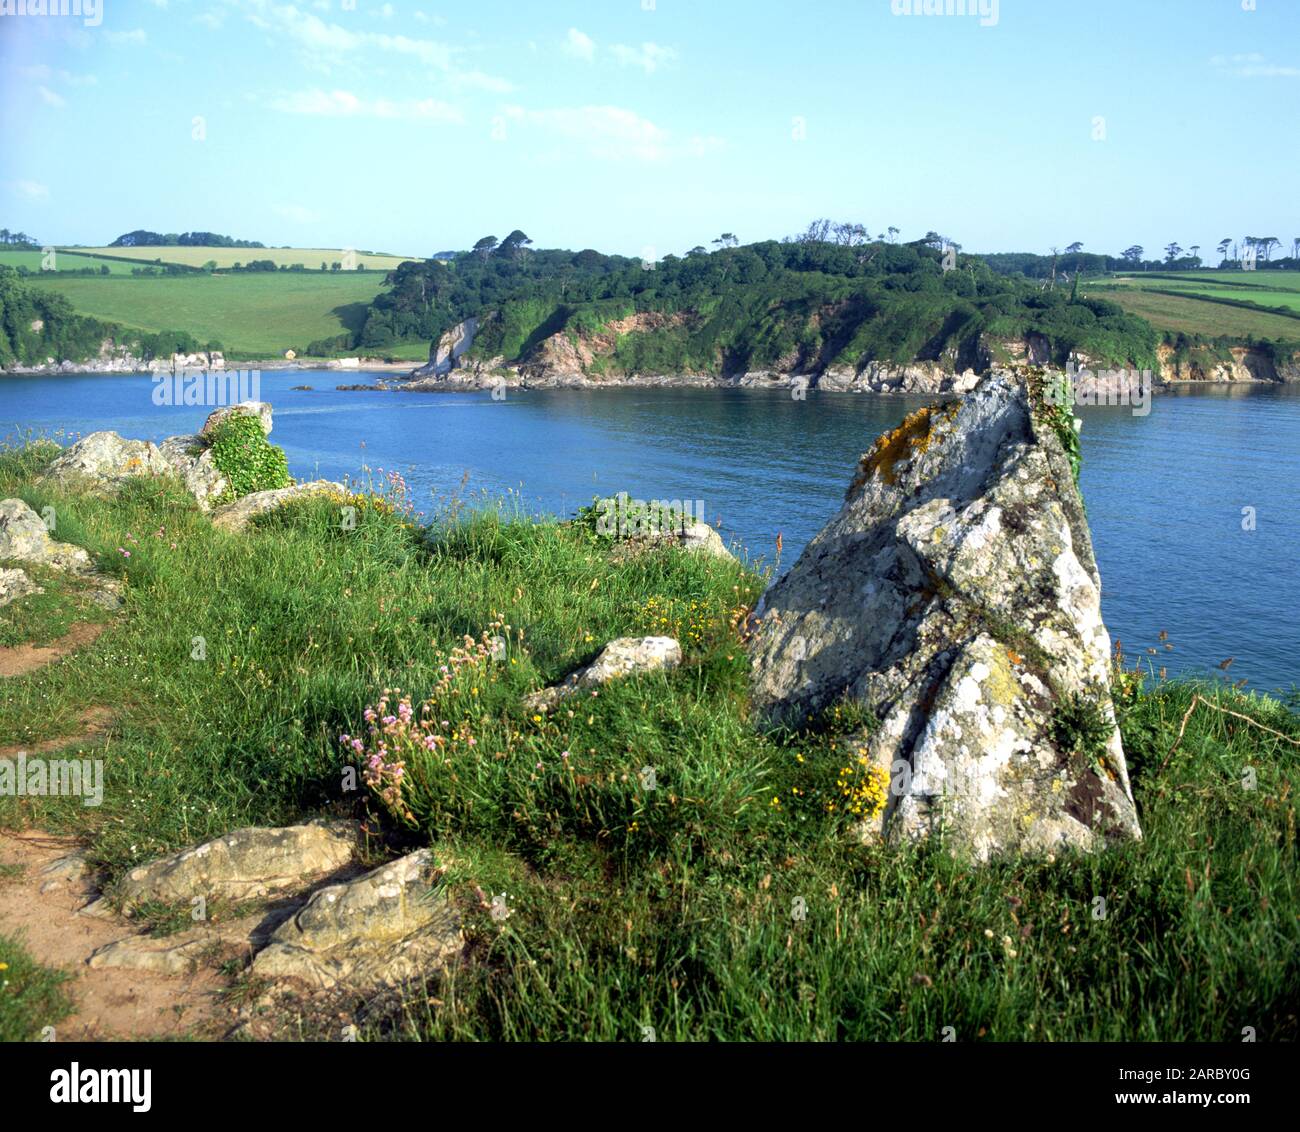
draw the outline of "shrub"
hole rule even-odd
[[[242,414],[230,417],[217,428],[211,447],[213,462],[229,482],[222,499],[235,499],[254,492],[290,486],[293,481],[289,473],[284,450],[268,442],[257,417]]]

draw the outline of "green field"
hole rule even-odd
[[[1217,337],[1224,336],[1243,338],[1300,339],[1300,321],[1280,315],[1165,294],[1153,293],[1141,288],[1112,288],[1094,287],[1085,289],[1089,297],[1107,299],[1115,302],[1131,313],[1147,319],[1157,330]]]
[[[130,274],[133,264],[128,262],[99,258],[88,255],[64,251],[60,249],[56,251],[53,271],[74,271],[90,268],[97,271],[106,266],[111,274]],[[0,251],[0,265],[15,267],[24,267],[33,272],[42,271],[45,257],[41,250],[4,249]]]
[[[272,260],[278,266],[300,264],[310,270],[319,270],[321,263],[331,264],[343,260],[343,249],[261,248],[228,248],[173,246],[140,246],[63,249],[58,250],[154,263],[158,262],[200,267],[214,260],[218,268],[228,268],[237,263],[246,264],[255,260]],[[357,266],[365,269],[390,270],[409,259],[416,258],[356,251]]]
[[[145,331],[184,330],[201,342],[218,341],[228,353],[265,358],[355,329],[371,299],[382,289],[382,277],[373,273],[267,273],[227,275],[190,275],[147,277],[88,277],[47,275],[31,281],[36,285],[65,294],[78,312]],[[428,343],[420,343],[415,356],[427,355]]]

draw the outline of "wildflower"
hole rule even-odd
[[[561,753],[561,759],[568,760],[570,757],[570,751],[566,750]]]
[[[122,547],[118,547],[118,551],[123,557],[127,558],[131,558],[131,552],[127,550]]]

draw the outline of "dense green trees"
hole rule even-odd
[[[860,366],[872,360],[946,359],[959,366],[978,364],[982,352],[1035,331],[1045,336],[1061,362],[1075,349],[1101,360],[1153,366],[1156,337],[1147,323],[1108,303],[1072,300],[1063,290],[1043,291],[1040,284],[996,270],[981,257],[957,256],[955,270],[943,270],[944,236],[903,245],[867,239],[863,225],[818,223],[798,239],[739,246],[727,232],[711,254],[701,247],[684,257],[666,256],[656,264],[598,252],[524,248],[517,231],[498,245],[491,236],[451,259],[404,263],[387,277],[392,286],[370,306],[354,346],[380,348],[411,339],[433,339],[468,316],[481,319],[473,354],[519,362],[541,341],[558,332],[598,333],[611,321],[639,313],[662,316],[619,338],[605,364],[625,372],[680,369],[718,373],[778,366]],[[1089,258],[1077,252],[1062,258],[1062,264]]]

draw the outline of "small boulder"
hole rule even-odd
[[[19,598],[30,595],[43,593],[44,589],[33,582],[22,569],[0,569],[0,606],[6,605]]]
[[[84,549],[69,544],[57,542],[51,537],[45,521],[22,500],[12,498],[0,501],[0,560],[16,560],[80,574],[89,573],[92,568],[90,556]]]
[[[253,975],[275,979],[294,977],[320,989],[342,986],[359,989],[398,985],[427,976],[457,955],[464,945],[458,918],[447,897],[434,889],[441,873],[430,850],[424,849],[389,863],[353,881],[320,889],[312,895],[305,906],[276,930],[266,948],[257,954],[251,968]]]
[[[614,680],[640,673],[669,670],[680,665],[683,656],[680,644],[673,638],[660,636],[633,638],[619,638],[608,643],[590,664],[570,674],[561,684],[540,690],[527,696],[523,704],[530,710],[548,710],[564,699],[586,688],[598,686]]]
[[[276,489],[252,493],[233,502],[217,508],[212,514],[213,526],[232,532],[242,531],[255,516],[271,511],[291,501],[315,495],[329,495],[346,496],[346,490],[341,483],[319,480]]]
[[[227,489],[228,481],[214,463],[207,438],[199,435],[169,437],[159,447],[162,455],[203,510],[208,510],[216,499]]]
[[[124,910],[151,901],[178,904],[200,896],[206,899],[223,898],[236,901],[260,898],[300,889],[351,864],[357,849],[359,828],[356,822],[319,821],[308,824],[277,828],[245,828],[130,870],[119,882],[116,894]]]

